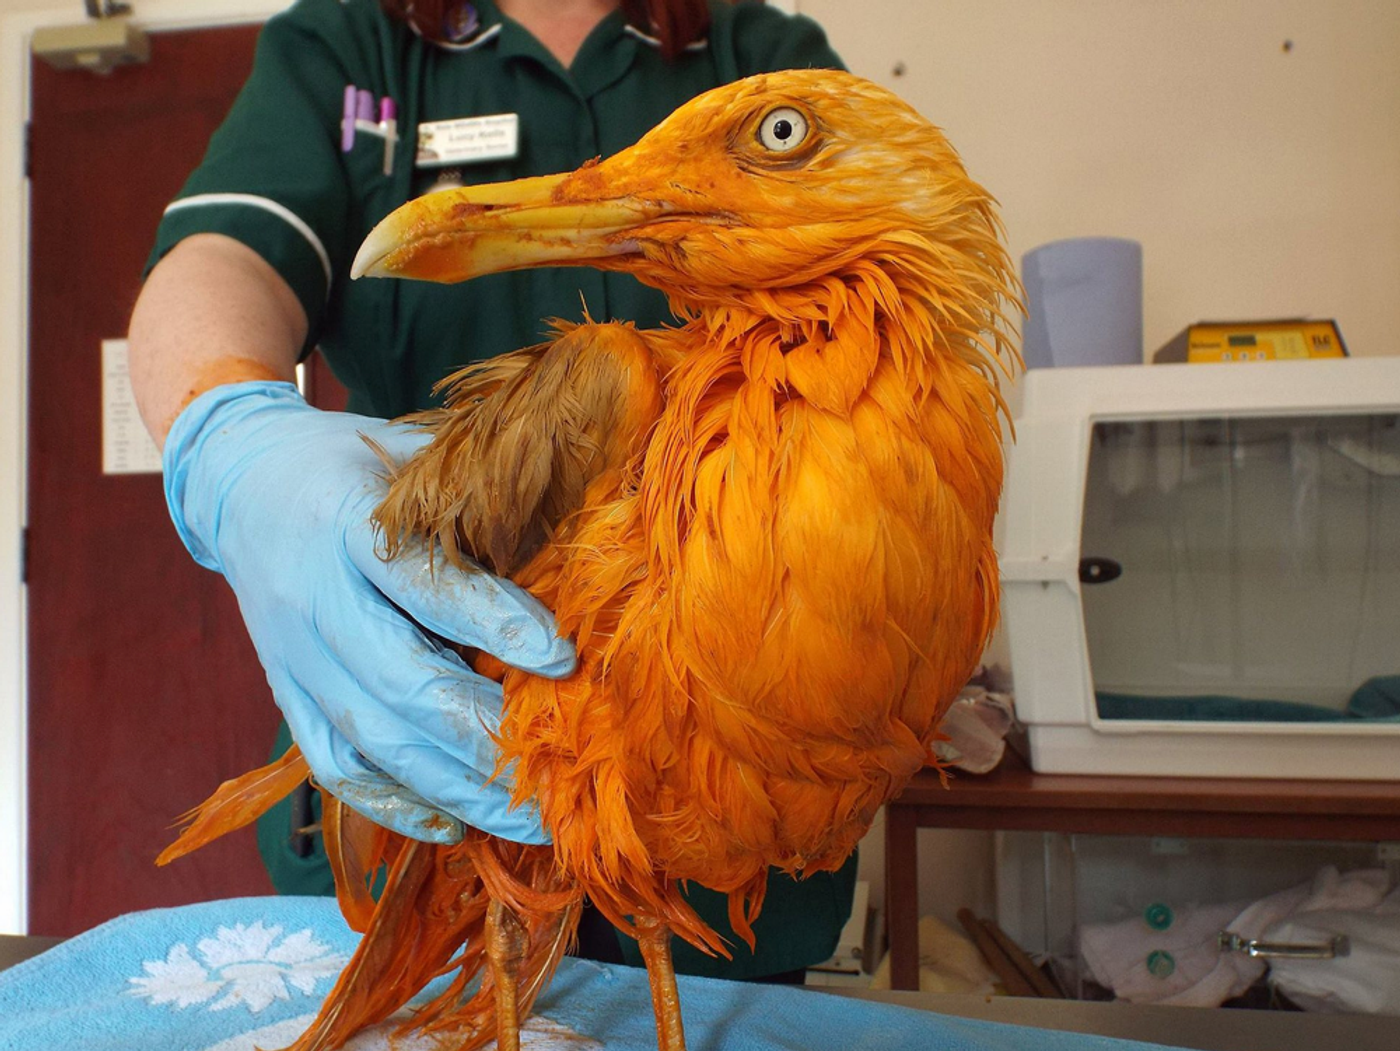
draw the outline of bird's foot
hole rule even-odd
[[[520,1051],[519,988],[519,973],[527,942],[525,928],[511,910],[498,901],[492,900],[488,908],[486,930],[486,946],[491,975],[496,992],[497,1051]]]
[[[659,1051],[686,1051],[678,992],[670,947],[671,931],[663,922],[653,918],[640,917],[636,921],[639,945],[647,969],[657,1029]]]

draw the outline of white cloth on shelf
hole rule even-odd
[[[1324,907],[1302,910],[1268,928],[1265,940],[1305,944],[1326,943],[1339,934],[1347,937],[1349,945],[1348,955],[1328,960],[1276,959],[1271,962],[1270,982],[1299,1006],[1314,1011],[1400,1014],[1400,889],[1370,907],[1333,908]]]

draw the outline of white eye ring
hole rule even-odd
[[[807,118],[799,111],[790,107],[781,107],[767,114],[763,119],[758,130],[758,136],[761,143],[765,148],[778,153],[790,152],[805,140],[809,131]]]

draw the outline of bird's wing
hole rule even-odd
[[[437,539],[450,561],[471,556],[502,576],[519,569],[550,536],[560,521],[582,505],[590,483],[605,472],[622,470],[636,457],[662,409],[663,350],[661,341],[626,324],[559,325],[555,340],[464,369],[442,383],[449,391],[445,407],[408,418],[434,434],[433,441],[404,465],[394,465],[389,493],[374,515],[385,534],[391,554],[410,536]]]

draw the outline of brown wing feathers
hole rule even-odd
[[[432,443],[405,465],[395,466],[389,494],[376,513],[392,557],[403,542],[415,536],[437,539],[451,562],[472,558],[504,576],[520,569],[552,534],[559,522],[582,504],[588,484],[601,473],[627,464],[661,409],[660,381],[646,339],[629,324],[567,326],[558,324],[558,339],[465,369],[443,381],[449,392],[445,407],[409,418],[435,434]]]

